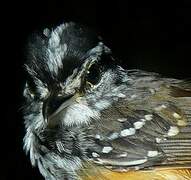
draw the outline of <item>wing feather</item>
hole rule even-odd
[[[95,136],[95,143],[100,147],[98,148],[90,149],[90,156],[95,163],[115,169],[138,169],[156,166],[173,166],[175,165],[179,167],[187,166],[191,167],[191,84],[176,80],[159,78],[158,75],[151,75],[144,72],[142,77],[139,73],[139,77],[136,72],[131,72],[132,78],[135,80],[124,94],[126,94],[126,99],[122,98],[107,109],[102,112],[101,122],[99,123],[92,124],[89,132]]]

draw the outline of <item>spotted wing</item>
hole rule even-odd
[[[122,98],[107,109],[103,111],[100,122],[90,126],[89,132],[94,135],[96,147],[90,149],[90,156],[96,164],[112,169],[121,171],[132,169],[139,169],[157,166],[179,166],[177,167],[186,166],[191,167],[191,87],[189,83],[180,82],[166,79],[162,79],[158,82],[149,80],[142,83],[140,80],[139,85],[134,85],[137,89],[132,85],[132,88],[136,94],[126,98]]]

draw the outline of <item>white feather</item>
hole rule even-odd
[[[94,119],[99,119],[100,115],[101,114],[97,111],[92,109],[88,106],[84,104],[80,103],[78,103],[71,105],[66,111],[66,113],[63,120],[63,124],[67,125],[68,126],[76,125],[89,124],[91,118]]]

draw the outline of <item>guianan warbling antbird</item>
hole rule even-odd
[[[26,83],[24,89],[25,105],[24,114],[26,133],[24,140],[24,150],[29,153],[32,165],[37,167],[46,180],[91,180],[95,179],[100,180],[174,180],[191,179],[191,85],[190,81],[161,77],[159,74],[140,70],[125,70],[118,65],[111,51],[93,31],[81,25],[70,22],[62,24],[52,30],[46,29],[41,33],[34,34],[30,39],[27,47],[27,60],[25,64],[26,74]]]

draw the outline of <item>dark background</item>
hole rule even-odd
[[[24,48],[27,38],[34,30],[38,30],[47,27],[53,27],[65,21],[73,21],[82,23],[96,29],[99,34],[105,39],[105,43],[111,48],[120,61],[121,65],[128,69],[135,68],[158,72],[165,76],[179,78],[191,78],[190,65],[191,53],[191,26],[191,1],[181,0],[177,2],[171,1],[140,1],[134,0],[130,1],[120,0],[113,2],[85,1],[64,0],[61,2],[54,1],[41,3],[33,1],[18,3],[14,3],[9,2],[6,6],[2,6],[1,25],[3,32],[0,36],[0,41],[3,48],[0,61],[1,63],[1,103],[2,107],[0,132],[2,133],[0,141],[1,143],[1,166],[0,179],[4,180],[13,179],[42,179],[37,170],[31,166],[22,149],[22,140],[24,133],[23,122],[20,108],[22,104],[22,90],[25,77],[23,76]]]

